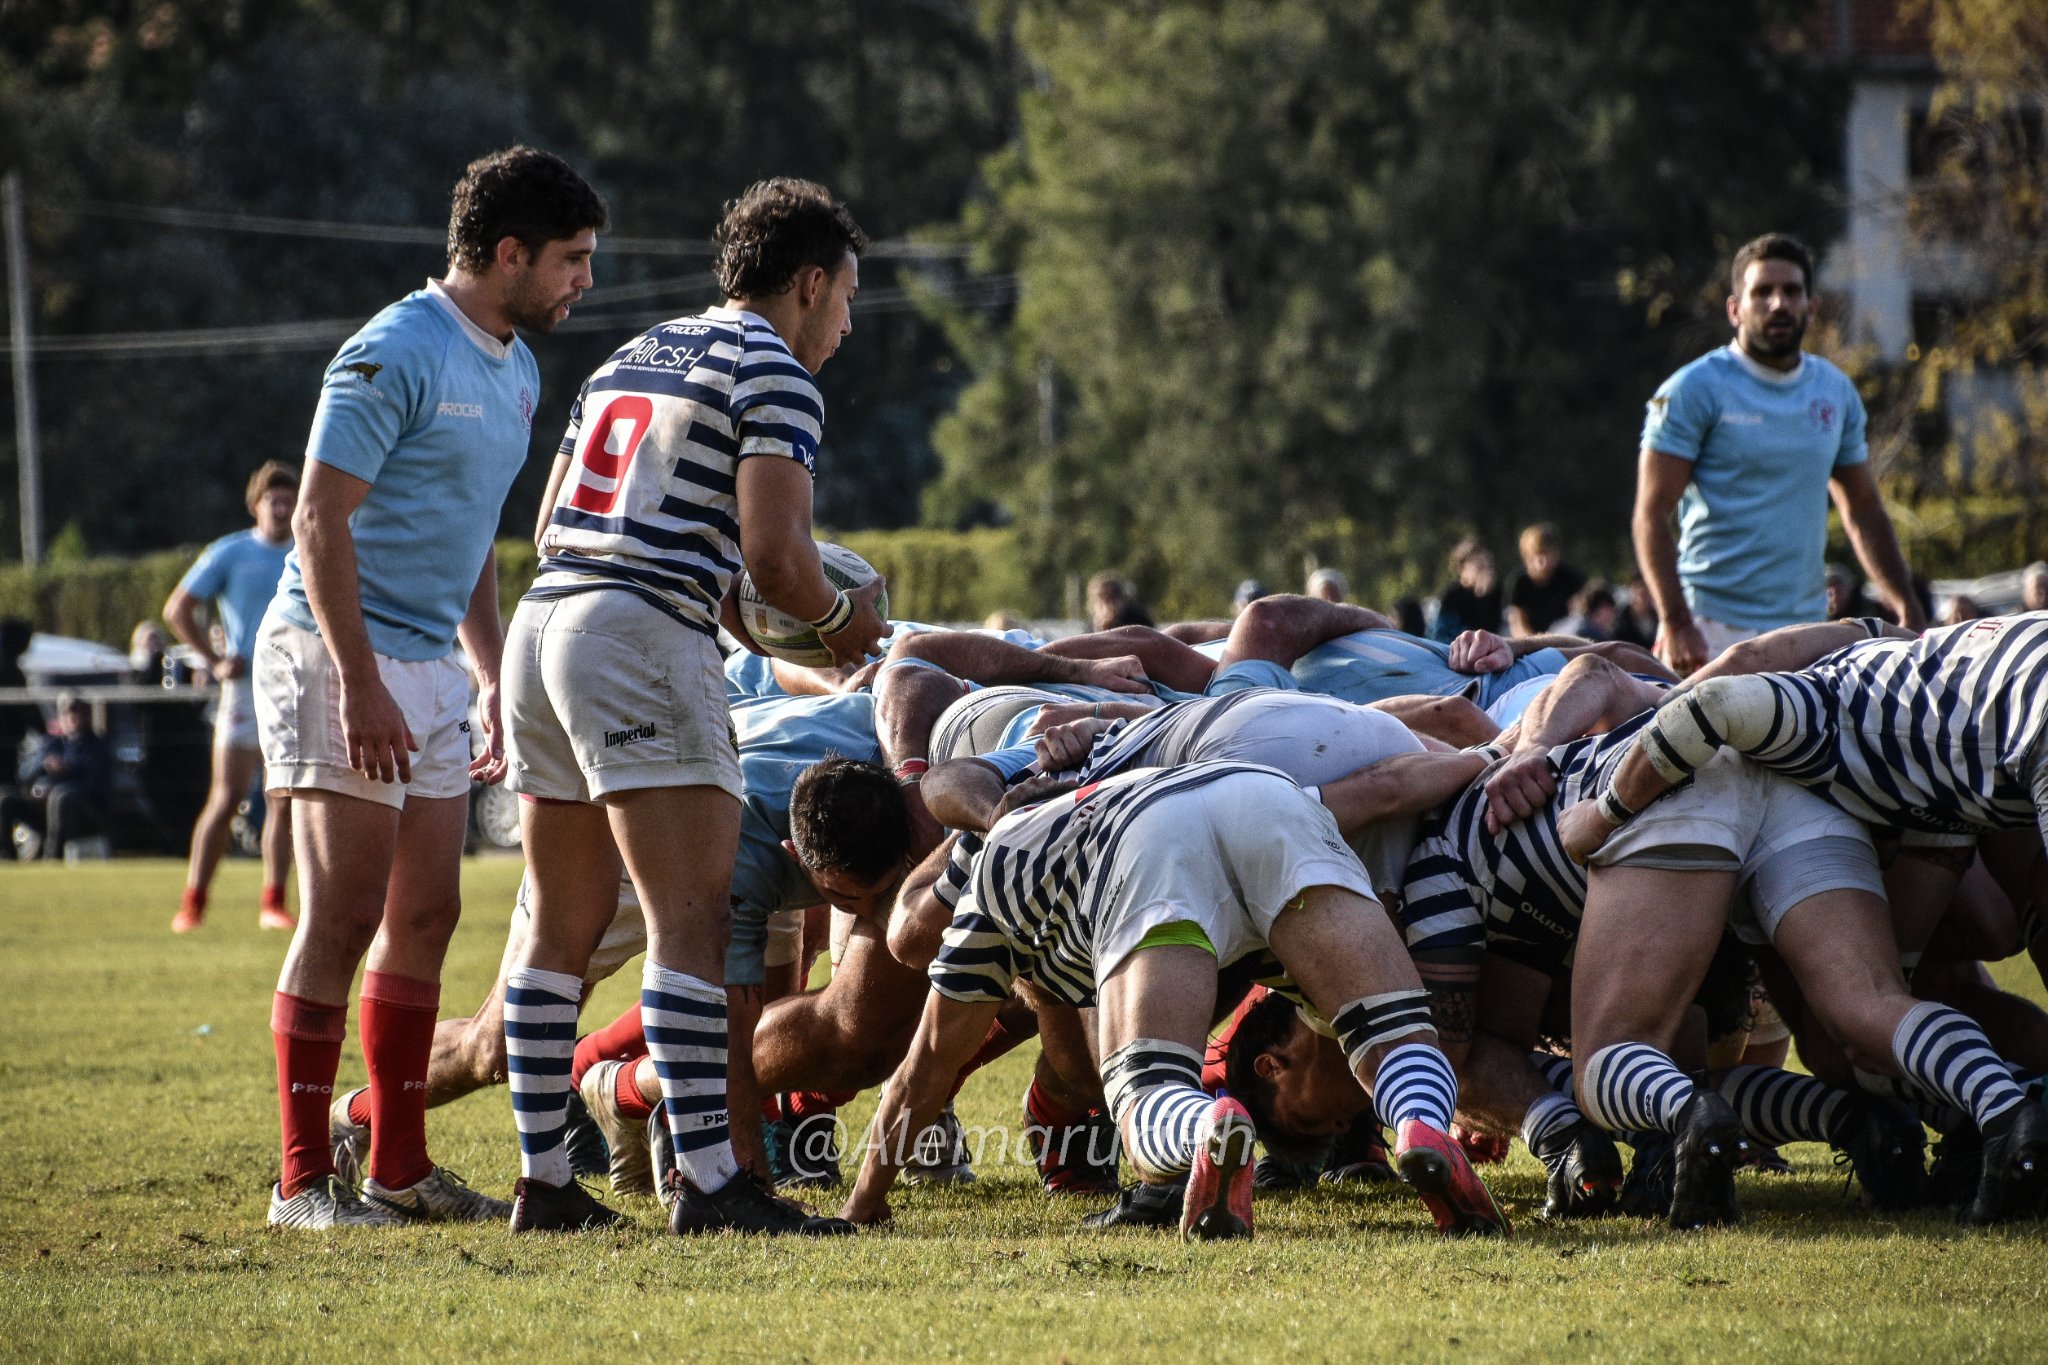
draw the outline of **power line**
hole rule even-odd
[[[189,230],[222,231],[312,239],[411,245],[444,245],[446,229],[406,225],[358,223],[340,220],[290,218],[233,211],[219,211],[98,201],[78,201],[57,205],[79,214]],[[712,257],[717,249],[708,240],[611,236],[602,239],[603,250],[616,254]],[[965,259],[972,249],[965,245],[924,243],[897,239],[872,242],[865,257],[877,259],[938,260]]]

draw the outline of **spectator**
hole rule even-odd
[[[218,682],[208,798],[192,830],[186,885],[171,929],[187,933],[202,924],[213,877],[226,848],[235,810],[249,794],[262,766],[250,668],[261,621],[274,595],[292,544],[291,520],[297,504],[299,476],[289,465],[269,460],[248,481],[244,502],[255,525],[218,539],[203,552],[170,595],[163,616],[200,659],[210,679]],[[261,928],[288,931],[296,924],[286,908],[285,883],[291,863],[291,808],[287,791],[270,792],[261,837],[263,870],[258,921]],[[217,618],[211,628],[201,627],[201,606],[211,606]]]
[[[1093,576],[1088,583],[1087,594],[1091,629],[1098,631],[1129,625],[1153,626],[1154,622],[1148,611],[1136,598],[1134,585],[1127,579],[1112,572],[1104,571]]]
[[[1439,595],[1436,619],[1429,637],[1447,645],[1466,630],[1483,630],[1499,634],[1502,626],[1502,598],[1492,555],[1476,538],[1465,538],[1450,551],[1449,566],[1454,579]]]
[[[1827,619],[1834,620],[1854,614],[1856,599],[1856,584],[1852,575],[1842,566],[1831,564],[1826,566],[1824,580],[1827,602],[1826,608]]]
[[[1586,575],[1562,561],[1558,531],[1550,522],[1530,526],[1523,531],[1518,544],[1525,571],[1517,577],[1509,593],[1508,606],[1511,635],[1520,638],[1544,633],[1571,611],[1573,598],[1586,586]]]
[[[1595,641],[1613,640],[1617,621],[1617,603],[1613,591],[1605,582],[1596,579],[1590,582],[1574,599],[1572,613],[1555,623],[1551,628],[1554,632],[1573,635]]]
[[[1990,613],[1974,599],[1965,594],[1958,594],[1951,598],[1942,617],[1942,625],[1955,625],[1987,617]]]
[[[1345,603],[1348,599],[1348,582],[1341,572],[1333,568],[1323,567],[1315,570],[1307,579],[1306,596],[1334,603]]]
[[[2025,567],[2022,580],[2022,609],[2026,611],[2048,611],[2048,562],[2037,561]]]
[[[103,831],[112,783],[112,755],[106,740],[94,730],[89,705],[68,694],[59,700],[58,731],[48,736],[35,754],[23,761],[18,772],[18,790],[0,798],[1,857],[15,857],[14,828],[17,824],[36,832],[45,858],[58,859],[73,840]]]
[[[136,624],[131,633],[129,648],[130,681],[144,685],[163,685],[165,680],[165,662],[169,640],[162,629],[154,620],[144,620]]]
[[[1233,597],[1232,610],[1233,616],[1242,613],[1251,602],[1270,595],[1270,590],[1258,579],[1248,578],[1240,582]]]
[[[1631,579],[1621,611],[1617,614],[1613,638],[1649,650],[1654,649],[1658,627],[1658,619],[1653,596],[1644,578],[1639,572]]]
[[[18,688],[26,686],[27,680],[19,662],[31,643],[33,628],[27,620],[10,617],[0,620],[0,687]],[[44,728],[41,713],[34,704],[27,702],[0,704],[0,752],[17,751],[25,747],[31,735],[39,735]]]

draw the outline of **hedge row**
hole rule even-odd
[[[1075,612],[1079,582],[1033,582],[1013,531],[990,529],[962,532],[911,530],[843,533],[833,537],[876,565],[889,578],[892,616],[939,622],[977,620],[1000,608],[1031,616]],[[0,617],[28,618],[39,631],[96,640],[123,648],[137,622],[158,620],[162,605],[197,553],[196,547],[132,558],[104,557],[60,563],[32,572],[17,565],[0,567]],[[1894,509],[1901,539],[1915,568],[1934,577],[1970,577],[2020,566],[2048,551],[2048,517],[2013,500],[1987,498]],[[536,555],[530,542],[508,538],[497,545],[501,604],[507,616],[534,575]],[[1386,567],[1355,565],[1353,577],[1358,589],[1369,597],[1375,586],[1411,591],[1414,568],[1388,579]],[[1435,578],[1433,565],[1415,581]],[[1096,566],[1076,566],[1077,576]]]

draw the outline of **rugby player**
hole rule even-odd
[[[343,346],[327,369],[310,437],[291,553],[255,644],[256,708],[268,788],[288,790],[300,867],[301,917],[281,973],[273,1010],[284,1160],[268,1213],[271,1225],[297,1228],[503,1218],[510,1206],[474,1191],[430,1160],[425,1139],[425,1083],[445,949],[460,912],[460,866],[471,781],[498,782],[505,772],[498,699],[502,640],[491,542],[503,500],[524,460],[539,387],[537,365],[516,330],[551,331],[591,282],[591,255],[608,215],[602,199],[561,159],[519,146],[473,162],[455,187],[449,232],[449,273],[381,312]],[[336,1176],[327,1129],[352,976],[368,951],[360,1015],[374,1133],[360,1198]],[[452,654],[458,637],[474,673],[485,748],[470,757],[470,679]]]
[[[1595,857],[1645,806],[1730,749],[1813,790],[1849,814],[1883,828],[1965,838],[1983,832],[2048,826],[2048,612],[1943,627],[1914,640],[1874,639],[1837,652],[1798,672],[1713,678],[1657,710],[1605,781],[1597,801],[1559,821],[1562,846],[1575,860]],[[1984,1140],[1983,1176],[1962,1217],[1983,1224],[2034,1210],[2048,1184],[2048,1111],[2022,1093],[1974,1023],[1952,1009],[1904,996],[1902,985],[1853,1040],[1833,1028],[1860,1068],[1893,1070],[1972,1117]],[[2038,848],[2028,839],[2025,855],[1993,869],[2017,899],[2036,899],[2048,886]],[[1850,934],[1838,932],[1827,945],[1838,971],[1869,969],[1884,990],[1898,977],[1895,949],[1888,975]],[[1662,1073],[1655,1058],[1641,1058],[1630,1087],[1657,1086]],[[1874,1035],[1888,1019],[1892,1032],[1881,1041]]]
[[[849,1229],[796,1211],[738,1163],[728,1131],[728,1019],[723,967],[743,789],[715,635],[721,606],[742,563],[766,601],[811,625],[838,664],[862,662],[889,629],[872,608],[882,579],[842,593],[825,576],[811,531],[812,486],[823,407],[813,377],[847,336],[865,233],[823,187],[801,180],[760,181],[731,203],[716,233],[722,305],[662,324],[626,343],[585,382],[554,465],[537,535],[542,564],[513,621],[506,669],[512,787],[521,793],[532,923],[526,949],[507,978],[504,1015],[522,1167],[511,1218],[514,1231],[588,1228],[617,1220],[574,1181],[564,1141],[578,1007],[591,950],[617,914],[620,864],[634,883],[649,929],[640,1008],[685,1191],[671,1209],[676,1234],[722,1229],[814,1235]]]
[[[202,925],[211,881],[226,848],[233,816],[262,764],[249,669],[262,616],[275,592],[291,542],[291,520],[298,494],[298,473],[280,462],[267,461],[250,478],[245,500],[256,526],[225,536],[209,545],[173,590],[163,609],[164,619],[186,645],[196,651],[220,689],[216,702],[211,781],[207,801],[193,829],[186,886],[171,929],[186,933]],[[265,929],[291,930],[295,923],[285,903],[285,882],[291,866],[291,817],[288,792],[268,792],[261,842],[262,874],[258,924]],[[197,612],[204,602],[216,608],[227,650],[217,656]]]

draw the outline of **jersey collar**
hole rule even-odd
[[[1731,341],[1728,345],[1728,350],[1745,370],[1758,379],[1769,384],[1784,386],[1797,382],[1804,373],[1805,357],[1802,351],[1799,363],[1789,371],[1779,371],[1760,363],[1743,351],[1738,341]]]
[[[502,342],[475,324],[446,291],[440,280],[428,279],[424,291],[447,311],[458,324],[471,343],[493,359],[502,361],[510,356],[517,339]]]

